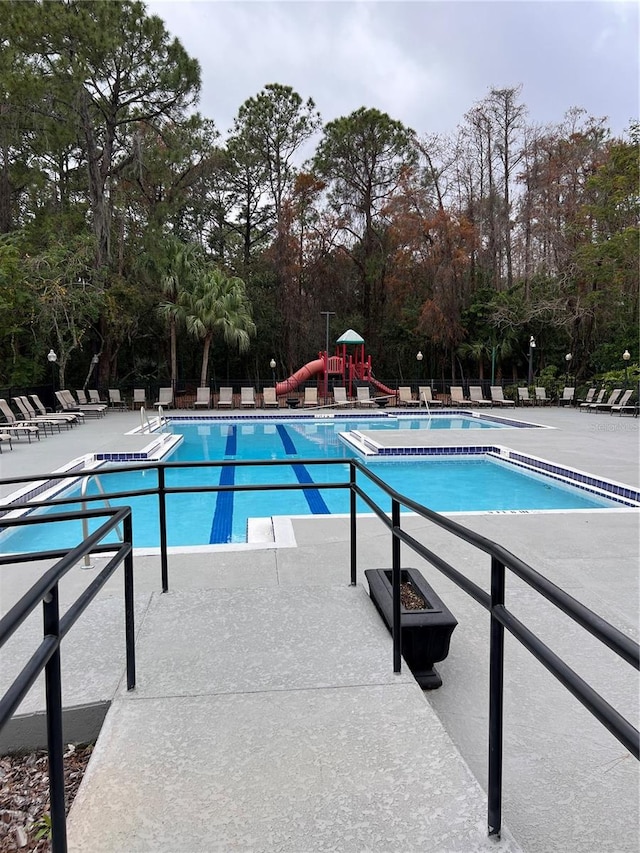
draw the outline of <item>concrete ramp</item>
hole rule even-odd
[[[362,586],[210,589],[153,595],[137,637],[138,687],[129,693],[120,685],[69,818],[69,851],[167,853],[226,851],[342,851],[517,851],[521,849],[505,831],[499,843],[486,836],[486,797],[405,666],[401,674],[393,674],[390,637]]]

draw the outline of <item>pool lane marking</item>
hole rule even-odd
[[[216,504],[211,527],[209,544],[224,544],[230,542],[232,538],[233,516],[233,502],[234,496],[233,492],[218,492],[216,500]],[[235,457],[237,452],[237,427],[232,425],[227,436],[225,451],[225,457]],[[223,486],[233,485],[235,481],[235,466],[223,466],[220,473],[219,485]]]
[[[327,506],[318,489],[304,489],[303,493],[310,509],[313,514],[331,514]],[[284,425],[280,424],[276,427],[284,448],[287,455],[295,455],[297,452],[295,445],[289,433]],[[304,484],[314,482],[309,472],[304,465],[298,464],[292,464],[292,468],[299,483]]]

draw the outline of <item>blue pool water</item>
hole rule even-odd
[[[166,470],[167,487],[207,482],[215,485],[312,482],[318,485],[317,490],[175,495],[167,497],[168,545],[179,546],[246,541],[247,517],[348,513],[349,507],[348,491],[322,489],[322,483],[348,480],[347,465],[302,465],[297,460],[352,457],[353,452],[338,436],[348,429],[370,429],[368,420],[298,420],[285,421],[249,420],[175,423],[172,429],[185,438],[170,457],[171,461],[288,459],[291,464],[267,468],[232,466],[224,468]],[[613,506],[612,502],[589,496],[585,491],[559,485],[547,478],[533,476],[505,463],[485,457],[459,458],[413,458],[409,461],[370,460],[365,464],[391,487],[438,512],[498,510],[583,509]],[[0,543],[1,551],[22,551],[37,548],[61,547],[78,542],[82,535],[79,521],[54,525],[36,525],[25,531],[7,534]],[[159,543],[157,499],[149,497],[128,499],[134,511],[134,546],[153,547]],[[109,473],[106,467],[99,472],[102,488],[109,493],[157,486],[156,472]],[[388,512],[391,504],[383,492],[361,476],[359,483]],[[383,423],[394,419],[378,419],[379,428],[398,428]],[[91,485],[88,494],[98,494],[97,486]],[[369,511],[363,502],[357,510]]]

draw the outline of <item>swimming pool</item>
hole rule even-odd
[[[171,495],[167,497],[167,534],[170,547],[246,542],[248,519],[258,517],[341,514],[349,512],[348,491],[323,489],[322,484],[347,479],[348,465],[303,465],[301,460],[350,457],[357,454],[344,439],[345,428],[370,429],[369,420],[323,419],[271,419],[214,420],[174,421],[172,429],[184,437],[169,459],[186,463],[199,460],[290,460],[290,464],[274,468],[233,466],[207,469],[167,469],[165,482],[168,487],[196,485],[204,481],[217,485],[285,483],[312,483],[318,487],[301,491],[283,491]],[[526,470],[500,458],[500,451],[488,453],[477,447],[433,449],[434,455],[418,459],[401,457],[367,459],[366,466],[396,490],[438,512],[564,510],[607,508],[620,505]],[[78,542],[80,525],[76,522],[52,525],[36,525],[25,531],[12,532],[0,538],[2,552],[54,547]],[[157,547],[159,540],[158,506],[156,497],[127,499],[134,511],[134,545],[139,548]],[[101,487],[110,493],[158,486],[157,471],[110,474],[107,466],[99,469]],[[388,496],[363,477],[361,485],[387,511],[391,510]],[[88,494],[99,494],[95,482],[89,485]],[[363,502],[357,511],[369,511]],[[387,423],[383,428],[398,428]]]

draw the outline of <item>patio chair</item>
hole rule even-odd
[[[122,410],[128,410],[128,407],[125,401],[122,399],[120,389],[108,389],[109,405],[113,407]]]
[[[153,405],[157,408],[161,407],[169,409],[174,407],[173,387],[160,387],[159,390],[158,400]]]
[[[337,386],[333,388],[333,393],[334,403],[339,406],[348,406],[352,403],[347,397],[346,392],[346,388],[341,386]]]
[[[134,388],[133,393],[133,408],[135,409],[136,407],[140,408],[146,406],[146,393],[145,389],[138,388]]]
[[[575,391],[575,387],[564,387],[562,396],[558,400],[558,406],[571,405],[573,402]]]
[[[534,388],[535,396],[535,400],[536,404],[543,405],[547,405],[552,401],[546,395],[546,389],[543,387],[537,386]]]
[[[304,407],[318,407],[318,396],[317,387],[312,387],[310,388],[305,388],[304,395]]]
[[[37,394],[31,394],[30,396],[33,406],[35,414],[38,415],[38,414],[56,418],[67,422],[72,425],[76,425],[84,422],[84,415],[79,412],[54,412],[47,410]]]
[[[518,401],[519,405],[533,405],[533,401],[529,395],[529,391],[527,387],[520,387],[517,389],[518,397]]]
[[[83,405],[88,405],[90,401],[89,400],[84,390],[80,389],[75,391],[78,404]]]
[[[69,429],[69,424],[48,416],[38,415],[30,404],[27,398],[22,396],[17,396],[12,398],[15,405],[19,412],[19,422],[30,423],[43,427],[45,434],[47,430],[52,434],[56,429],[59,434],[62,424]]]
[[[356,406],[366,408],[375,406],[376,404],[375,400],[371,398],[369,386],[358,386],[356,390],[357,391]]]
[[[4,442],[8,442],[10,450],[13,450],[12,443],[12,438],[10,434],[4,432],[0,432],[0,455],[2,452],[2,445]]]
[[[583,398],[578,398],[577,402],[579,404],[592,402],[596,393],[596,387],[589,388],[585,397]]]
[[[83,411],[93,413],[97,416],[103,416],[108,408],[106,404],[102,403],[94,403],[88,400],[84,390],[76,390],[77,404],[70,391],[65,390],[60,393],[65,395],[71,407],[76,405]]]
[[[95,389],[88,389],[89,402],[95,404],[104,404],[104,401],[100,397],[98,391]]]
[[[211,407],[211,396],[209,387],[198,387],[196,391],[196,398],[193,404],[195,408],[205,408],[207,409]]]
[[[490,386],[491,396],[491,400],[494,405],[508,407],[515,407],[515,402],[504,397],[504,394],[502,386]]]
[[[595,410],[596,414],[599,412],[610,411],[612,406],[618,403],[618,400],[623,393],[622,389],[614,389],[610,395],[606,402],[595,403]]]
[[[279,402],[276,395],[276,391],[275,387],[264,387],[263,390],[263,406],[266,408],[279,408]]]
[[[407,386],[398,386],[398,406],[420,406],[420,400],[412,397],[411,387]]]
[[[618,402],[610,407],[610,412],[612,415],[614,411],[620,413],[623,409],[627,408],[627,404],[631,397],[634,392],[633,389],[624,392],[622,396]]]
[[[437,406],[443,406],[444,404],[442,400],[433,397],[431,386],[419,386],[419,397],[420,403],[430,407]]]
[[[0,423],[0,428],[4,434],[14,435],[17,437],[22,436],[26,436],[30,444],[32,436],[36,436],[40,440],[40,430],[38,425],[24,422],[19,422],[7,403],[5,399],[0,398],[0,411],[5,417],[5,423]]]
[[[464,399],[463,391],[461,386],[450,386],[450,399],[452,405],[461,405],[465,406],[468,405],[468,401]]]
[[[240,398],[241,407],[248,408],[255,408],[256,404],[255,397],[255,391],[253,387],[242,387],[241,390],[241,400]]]
[[[606,388],[601,388],[596,399],[588,402],[581,403],[579,406],[579,411],[593,411],[597,405],[603,402],[606,391]]]
[[[481,386],[469,386],[469,399],[471,403],[480,406],[491,406],[491,401],[484,398]]]
[[[221,387],[220,390],[217,405],[218,408],[233,408],[233,391],[231,387]]]

